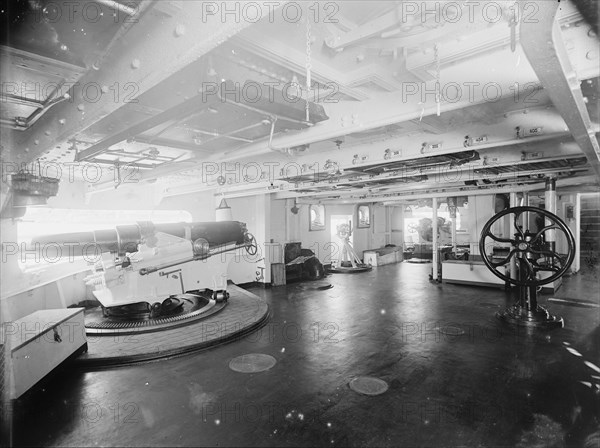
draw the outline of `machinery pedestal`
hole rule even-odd
[[[496,317],[504,322],[514,325],[529,327],[546,329],[561,328],[564,326],[564,321],[562,317],[552,315],[544,308],[539,306],[534,310],[528,310],[518,305],[515,305],[502,311],[496,313]]]
[[[549,329],[565,326],[562,318],[551,314],[537,303],[537,288],[560,279],[572,265],[575,255],[575,239],[569,227],[557,216],[548,210],[526,206],[505,209],[490,219],[484,226],[479,243],[479,251],[486,266],[494,275],[508,283],[518,286],[518,299],[515,305],[501,312],[496,313],[496,317],[505,322],[523,327]],[[497,236],[492,233],[492,227],[502,218],[510,219],[509,215],[513,215],[514,234]],[[547,191],[554,195],[547,195],[547,203],[552,202],[548,197],[556,195],[554,179],[548,178],[546,182]],[[562,255],[557,252],[557,235],[566,243],[566,255]],[[510,269],[511,275],[500,272],[501,265]],[[531,223],[535,223],[535,232],[528,228]],[[540,271],[549,274],[542,278],[538,277]],[[494,249],[499,247],[503,253],[496,254]],[[487,238],[494,240],[487,244]]]
[[[503,311],[496,313],[496,317],[505,322],[510,324],[536,328],[543,328],[548,329],[564,327],[564,322],[562,317],[552,315],[543,307],[537,304],[537,286],[519,286],[519,297],[517,303]]]

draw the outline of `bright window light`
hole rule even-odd
[[[160,223],[183,222],[192,222],[192,217],[189,212],[182,210],[91,210],[36,207],[29,207],[19,223],[17,236],[19,245],[23,243],[28,243],[35,237],[58,234],[97,230],[113,229],[117,226],[122,225],[134,224],[139,221],[150,221],[156,224]],[[21,268],[30,265],[29,259],[26,263],[20,262]]]

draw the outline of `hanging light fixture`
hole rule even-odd
[[[299,206],[298,208],[296,198],[294,198],[294,204],[292,208],[290,210],[294,215],[298,214],[299,210]]]
[[[231,208],[227,203],[225,199],[226,198],[223,198],[220,203],[218,207],[216,209],[216,221],[218,222],[229,221],[233,221],[232,213]]]

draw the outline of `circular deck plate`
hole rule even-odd
[[[300,286],[301,289],[306,290],[325,290],[333,288],[333,284],[320,283],[318,284],[305,284]]]
[[[277,362],[275,358],[269,355],[263,354],[253,353],[236,357],[231,360],[229,364],[229,368],[234,371],[241,373],[256,373],[265,371],[271,369]]]
[[[360,265],[356,267],[347,267],[339,266],[334,268],[330,268],[328,272],[335,273],[355,273],[364,272],[372,270],[372,267],[369,265]]]
[[[389,386],[386,382],[382,380],[377,378],[364,376],[365,377],[359,377],[352,379],[349,383],[349,387],[354,391],[361,394],[370,396],[374,396],[379,395],[384,393],[388,390]]]
[[[446,326],[442,326],[434,328],[434,330],[436,330],[445,335],[452,336],[459,336],[465,334],[464,330],[456,326],[452,325],[448,325]]]

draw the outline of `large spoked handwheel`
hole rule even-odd
[[[492,217],[485,225],[482,231],[479,243],[479,250],[485,264],[491,271],[495,275],[501,279],[512,284],[522,286],[539,286],[553,282],[562,276],[570,268],[575,256],[575,241],[572,233],[568,227],[559,217],[548,211],[534,207],[513,207],[505,210]],[[512,221],[515,231],[514,238],[501,238],[494,235],[491,230],[493,225],[507,215],[514,215]],[[547,219],[550,223],[532,234],[529,230],[523,230],[522,217],[529,212],[530,222],[534,222],[536,215],[540,215]],[[547,241],[548,231],[555,231],[557,237],[560,231],[565,237],[567,244],[567,255],[561,255],[556,252],[553,241]],[[519,266],[520,278],[514,279],[500,272],[497,268],[508,265],[514,257]],[[504,247],[509,250],[508,255],[500,259],[494,258],[492,251],[494,246],[486,242],[487,238],[505,245]],[[537,279],[537,272],[553,272],[551,276],[541,279]]]
[[[245,236],[245,247],[248,254],[252,256],[256,255],[258,248],[257,243],[255,238],[251,233],[247,233]]]

